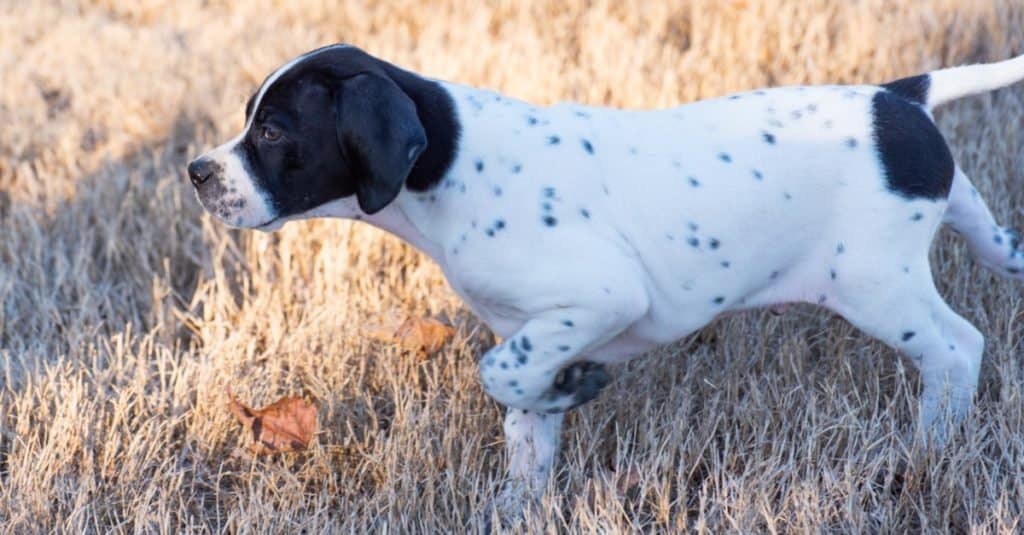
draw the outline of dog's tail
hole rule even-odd
[[[929,73],[898,80],[882,85],[888,90],[925,107],[929,110],[953,100],[974,94],[998,89],[1012,84],[1024,79],[1024,55],[1011,59],[994,63],[970,65],[937,70]]]

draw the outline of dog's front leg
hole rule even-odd
[[[547,414],[511,408],[507,412],[504,423],[508,469],[508,478],[495,504],[501,517],[506,520],[520,517],[528,507],[538,505],[559,453],[561,429],[564,413]]]

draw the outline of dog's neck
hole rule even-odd
[[[478,211],[495,197],[495,186],[486,178],[492,175],[495,156],[513,161],[521,155],[510,153],[511,148],[504,136],[518,128],[527,128],[529,118],[544,112],[528,103],[509,98],[494,92],[445,82],[435,82],[445,93],[445,99],[434,95],[433,102],[451,102],[451,132],[434,132],[434,138],[428,138],[428,143],[458,141],[452,148],[453,153],[448,166],[429,183],[407,183],[395,200],[375,214],[367,214],[361,210],[354,196],[338,199],[304,214],[298,218],[325,217],[352,219],[368,223],[400,238],[429,256],[443,267],[445,263],[446,248],[458,242],[458,237],[479,224],[478,232],[485,232],[484,226],[489,224]],[[434,121],[436,126],[447,121]]]

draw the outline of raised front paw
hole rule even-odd
[[[562,412],[582,405],[596,398],[601,390],[609,384],[611,379],[603,364],[585,361],[574,363],[561,370],[556,376],[546,398],[556,406],[547,408],[549,412]]]

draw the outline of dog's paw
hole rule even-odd
[[[570,365],[559,372],[548,394],[548,399],[560,406],[553,411],[560,412],[575,408],[596,398],[602,389],[610,383],[611,379],[603,364],[591,362],[578,362]]]
[[[489,514],[485,522],[485,533],[497,533],[511,530],[520,531],[529,518],[535,518],[540,510],[541,501],[539,493],[521,480],[510,480],[505,483],[497,496],[493,501]]]

